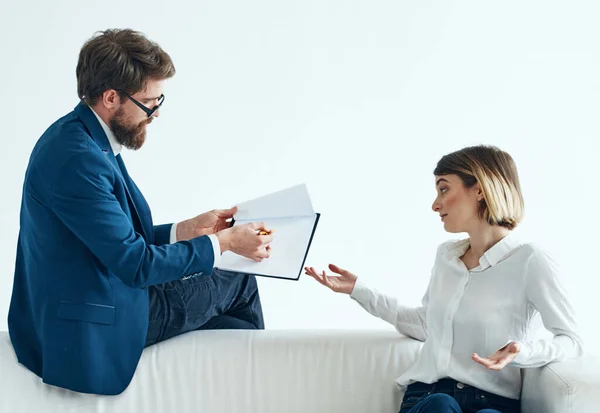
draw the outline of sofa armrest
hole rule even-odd
[[[523,387],[521,396],[523,413],[595,413],[600,411],[600,360],[592,356],[585,356],[580,358],[549,364],[543,367],[530,369],[523,369],[524,375]]]

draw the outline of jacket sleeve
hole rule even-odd
[[[154,235],[154,245],[163,245],[171,243],[170,234],[173,224],[163,224],[161,225],[156,225],[153,227]]]
[[[174,244],[156,245],[148,245],[140,234],[136,233],[133,226],[114,193],[114,188],[117,178],[116,171],[101,152],[83,151],[74,154],[60,167],[53,183],[52,200],[52,208],[61,221],[83,242],[102,264],[129,286],[139,288],[176,280],[191,275],[211,275],[214,259],[214,255],[211,240],[206,236],[198,237],[191,240]]]

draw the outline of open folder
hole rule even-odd
[[[251,222],[263,222],[269,230],[274,230],[274,237],[271,243],[271,257],[260,262],[256,262],[229,251],[223,253],[218,268],[225,270],[262,276],[292,280],[298,280],[302,272],[306,258],[321,214],[315,213],[305,183],[239,204],[238,210],[233,219],[233,226]]]

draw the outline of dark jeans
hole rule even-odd
[[[256,280],[254,276],[223,271],[216,268],[210,276],[199,276],[149,287],[149,323],[146,346],[154,344],[193,330],[224,329],[264,329],[264,323],[261,304]]]
[[[418,382],[408,386],[401,405],[400,413],[515,413],[520,413],[520,401],[499,396],[456,381],[452,379],[442,379],[435,383],[429,384]]]

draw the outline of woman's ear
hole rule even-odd
[[[484,200],[484,195],[479,183],[476,183],[473,187],[474,192],[475,191],[476,199],[478,202],[482,202],[480,201]]]

